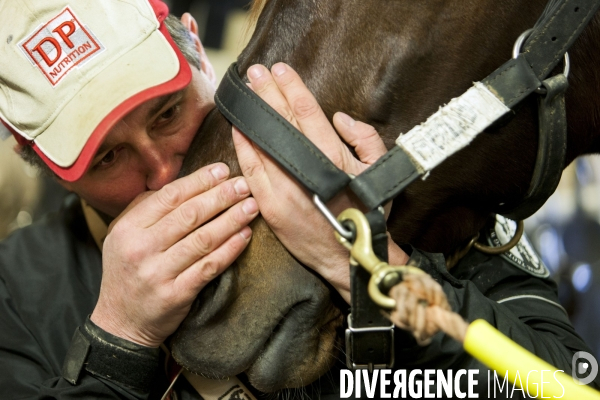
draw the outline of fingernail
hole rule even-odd
[[[277,63],[272,67],[272,71],[275,76],[280,76],[284,74],[287,70],[287,68],[285,64],[281,63]]]
[[[259,65],[252,65],[248,70],[248,76],[252,79],[256,79],[260,78],[263,74],[263,67]]]
[[[227,175],[228,173],[226,169],[223,166],[219,165],[217,166],[216,166],[210,170],[211,174],[218,180],[224,179]]]
[[[252,233],[252,231],[250,227],[247,226],[243,228],[239,233],[245,240],[247,240],[251,237]]]
[[[348,115],[342,112],[339,112],[340,117],[343,123],[350,127],[353,127],[356,123],[356,121]]]
[[[239,178],[234,184],[234,188],[235,192],[239,195],[243,195],[248,194],[250,190],[246,181],[244,178]]]
[[[256,202],[253,198],[249,198],[244,201],[242,205],[242,208],[245,214],[250,215],[254,214],[258,211],[258,207]]]

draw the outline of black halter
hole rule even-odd
[[[339,169],[301,133],[249,89],[239,76],[236,64],[232,64],[217,91],[215,98],[217,106],[227,119],[273,158],[313,194],[317,203],[322,205],[348,186],[371,211],[367,215],[372,229],[374,250],[381,259],[387,260],[387,241],[385,220],[378,208],[399,194],[412,182],[426,173],[401,147],[396,146],[355,179]],[[525,42],[519,56],[508,61],[480,82],[508,108],[512,108],[535,91],[546,93],[539,100],[540,127],[538,153],[530,187],[524,198],[518,204],[502,205],[497,213],[519,220],[532,215],[556,189],[563,169],[566,150],[566,117],[564,97],[568,82],[563,74],[547,78],[591,19],[600,5],[598,0],[551,0]],[[368,273],[361,268],[351,268],[352,312],[347,338],[348,367],[390,367],[393,363],[393,329],[367,294]]]

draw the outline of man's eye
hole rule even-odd
[[[116,152],[113,148],[113,150],[110,150],[102,159],[99,163],[98,165],[100,166],[104,166],[109,164],[113,162],[116,156]]]
[[[175,115],[176,109],[177,106],[173,106],[168,109],[159,116],[157,122],[161,123],[170,120]]]
[[[120,155],[124,148],[123,146],[117,146],[107,152],[100,161],[97,162],[93,167],[93,169],[102,169],[109,168],[115,165],[119,162]]]

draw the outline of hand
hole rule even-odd
[[[308,194],[274,162],[234,127],[233,137],[240,165],[260,208],[262,215],[284,246],[297,258],[329,281],[348,302],[350,298],[348,252],[335,239],[331,226],[314,206]],[[353,147],[359,159],[353,156],[329,122],[313,96],[293,69],[282,63],[273,65],[272,72],[260,65],[249,67],[248,74],[251,88],[264,100],[304,134],[340,168],[349,173],[358,175],[385,153],[386,149],[378,134],[372,126],[356,121],[344,113],[337,112],[333,118],[334,126],[345,141]],[[328,204],[333,213],[338,213],[349,207],[357,207],[346,194],[340,194]],[[390,261],[404,265],[408,258],[402,250],[391,241]]]
[[[175,331],[188,312],[199,291],[235,260],[245,248],[250,240],[251,230],[247,225],[259,213],[256,201],[249,197],[249,188],[243,177],[226,180],[230,170],[223,164],[213,164],[205,167],[186,177],[177,180],[152,193],[141,195],[111,226],[103,247],[103,273],[99,299],[91,317],[92,321],[101,328],[115,335],[142,345],[156,347]]]

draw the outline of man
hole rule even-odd
[[[3,274],[3,330],[9,337],[3,348],[3,365],[11,371],[3,376],[3,392],[18,398],[34,395],[56,397],[101,397],[111,393],[120,397],[144,396],[158,368],[158,345],[177,328],[200,289],[239,256],[252,235],[248,224],[259,212],[243,178],[229,180],[226,165],[211,165],[188,177],[173,183],[189,144],[207,112],[213,107],[214,74],[197,38],[191,49],[197,51],[191,67],[172,40],[163,22],[168,12],[164,3],[141,1],[122,2],[47,2],[24,5],[17,2],[2,2],[2,119],[31,157],[41,158],[66,188],[75,192],[107,218],[114,218],[142,192],[157,190],[124,218],[105,242],[101,271],[97,249],[84,246],[88,235],[68,223],[79,224],[75,204],[65,217],[71,221],[51,221],[42,229],[33,229],[34,238],[15,237],[3,252],[3,267],[13,269]],[[117,375],[116,382],[98,380],[90,373],[75,371],[76,387],[59,377],[72,332],[65,336],[63,330],[74,331],[90,312],[89,329],[99,331],[89,340],[105,343],[101,337],[123,344],[121,355],[130,361],[116,360],[125,371],[120,375],[112,364],[101,370]],[[45,264],[12,252],[15,241],[36,247],[31,256],[50,258]],[[186,28],[172,23],[174,36],[188,37]],[[196,33],[195,22],[187,15],[183,22]],[[14,269],[19,267],[27,278],[23,283]],[[55,311],[49,326],[43,320]],[[45,280],[50,293],[44,293],[44,283],[35,280]],[[27,280],[32,285],[31,297],[27,292]],[[70,285],[80,277],[83,285]],[[85,352],[94,353],[94,342]],[[99,297],[98,290],[101,272],[103,276]],[[46,273],[59,279],[45,279]]]
[[[189,16],[182,17],[183,26],[190,32],[197,55],[186,51],[185,36],[174,22],[165,22],[167,8],[157,1],[98,2],[52,0],[28,3],[4,2],[0,6],[0,119],[19,140],[25,156],[56,174],[60,182],[109,220],[115,219],[100,256],[84,220],[77,200],[56,217],[12,236],[0,247],[1,301],[0,357],[3,361],[0,387],[14,398],[142,398],[161,395],[167,385],[159,372],[157,347],[176,329],[199,291],[233,261],[246,246],[252,233],[247,225],[259,211],[244,178],[229,179],[226,165],[210,165],[183,179],[174,180],[190,142],[212,104],[215,76],[196,36],[198,28]],[[333,241],[312,240],[311,232],[319,231],[312,222],[326,226],[322,217],[299,195],[297,205],[307,212],[301,224],[285,219],[286,211],[268,199],[276,191],[299,191],[298,187],[250,145],[238,132],[233,134],[241,165],[261,205],[263,216],[296,257],[321,274],[348,300],[347,253]],[[333,120],[344,139],[355,148],[362,162],[355,160],[341,143],[312,100],[311,113],[299,114],[295,108],[288,112],[311,139],[342,168],[358,174],[385,151],[373,129],[339,113]],[[260,65],[248,71],[253,87],[284,115],[289,103],[308,97],[297,76],[284,64],[273,66],[273,76]],[[403,265],[408,256],[390,241],[390,261]],[[567,347],[580,349],[586,347],[566,327]],[[414,348],[403,356],[418,362],[428,358]],[[436,265],[437,259],[421,258],[423,267]],[[447,354],[432,346],[425,352]],[[461,353],[452,348],[454,364]],[[517,317],[509,316],[509,323],[519,324]],[[327,128],[321,139],[313,134]],[[463,293],[477,289],[458,287]],[[330,260],[324,268],[318,260]],[[183,386],[180,393],[191,393]]]
[[[1,342],[2,374],[0,388],[11,397],[78,398],[86,397],[131,398],[162,395],[167,385],[159,379],[158,346],[178,327],[199,291],[223,270],[243,251],[252,236],[248,224],[259,212],[244,178],[228,179],[228,167],[222,164],[207,166],[185,178],[175,180],[191,140],[213,104],[215,75],[198,39],[196,22],[187,14],[179,22],[167,17],[167,7],[159,1],[92,2],[52,0],[43,2],[3,2],[0,6],[0,72],[0,120],[17,140],[24,158],[55,175],[59,183],[79,196],[85,204],[83,210],[75,198],[59,215],[9,238],[0,249]],[[92,207],[107,222],[116,218],[102,247],[102,258],[85,224],[92,224],[86,207]],[[348,286],[344,280],[333,280],[337,285]],[[341,264],[347,269],[347,255]]]

